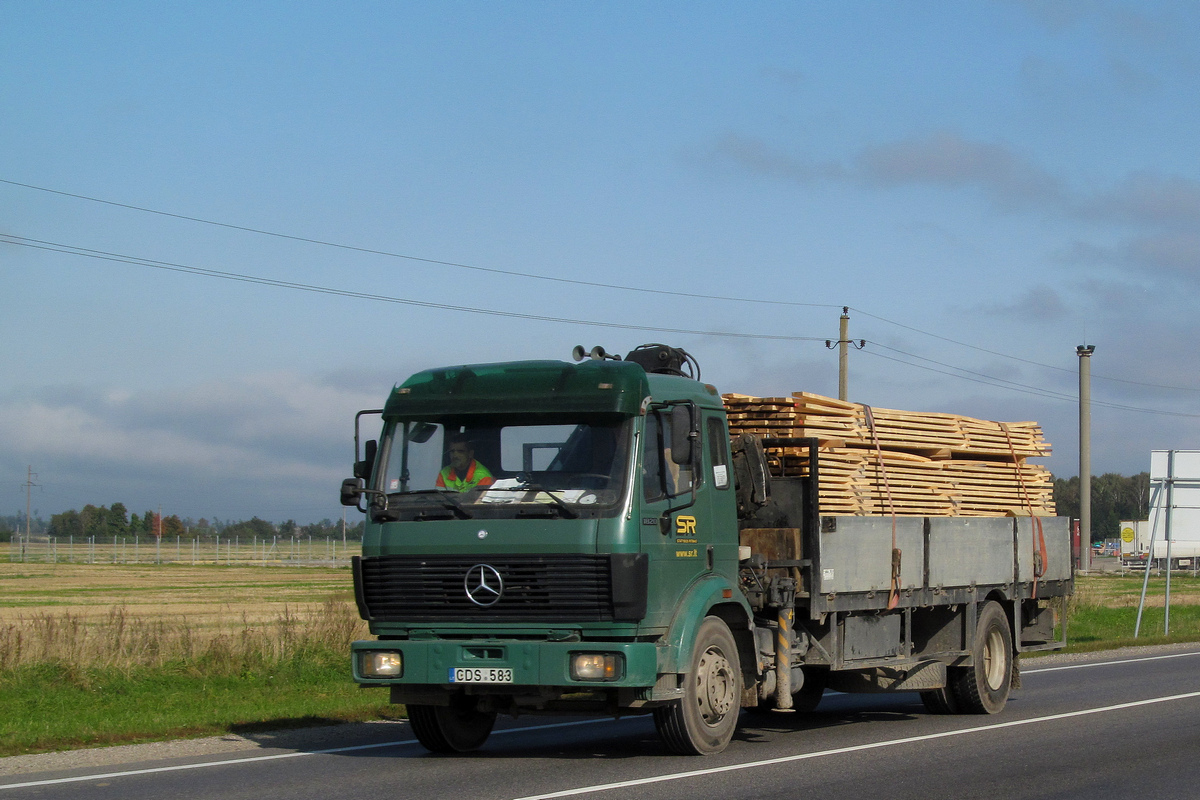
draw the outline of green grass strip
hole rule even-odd
[[[43,664],[20,667],[0,675],[0,756],[91,746],[277,729],[399,717],[401,708],[389,705],[386,691],[361,690],[349,680],[345,653],[308,662],[298,660],[231,675],[206,675],[193,666],[178,665],[127,670],[108,668],[72,669],[64,665]]]

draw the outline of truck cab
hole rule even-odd
[[[633,360],[593,358],[577,363],[534,361],[462,366],[424,371],[394,388],[380,414],[381,437],[356,448],[355,477],[343,483],[342,499],[367,513],[362,557],[353,561],[357,605],[377,640],[353,643],[353,676],[360,684],[389,686],[392,702],[405,704],[417,737],[433,751],[469,751],[485,741],[497,713],[654,713],[667,742],[678,752],[716,751],[728,741],[742,704],[743,669],[734,635],[744,638],[750,654],[751,611],[738,585],[738,536],[728,433],[721,399],[716,390],[673,369],[662,375]],[[446,488],[452,440],[470,448],[476,470],[491,477],[458,491]]]

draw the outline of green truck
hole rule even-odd
[[[531,361],[447,367],[420,372],[393,389],[383,408],[357,413],[354,476],[342,483],[341,501],[366,513],[362,556],[352,562],[357,607],[376,639],[352,643],[353,678],[363,686],[389,687],[391,702],[405,704],[415,735],[431,752],[469,752],[486,742],[498,714],[651,714],[666,749],[679,754],[713,754],[726,748],[742,714],[812,710],[826,689],[850,692],[917,691],[932,713],[996,713],[1019,684],[1018,653],[1066,644],[1058,607],[1073,587],[1068,524],[1064,518],[829,516],[819,506],[817,440],[731,437],[722,400],[686,352],[662,345],[643,345],[622,358],[576,348],[576,362]],[[808,452],[806,475],[784,478],[770,476],[763,444]],[[379,439],[360,437],[364,418],[382,417]]]

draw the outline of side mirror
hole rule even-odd
[[[690,405],[677,405],[671,408],[671,460],[678,465],[692,464],[693,456],[692,452],[693,440],[692,417]]]
[[[364,446],[364,460],[355,462],[353,473],[355,477],[364,480],[370,477],[370,473],[376,459],[378,448],[378,444],[376,440],[368,440]]]
[[[341,505],[358,507],[363,488],[363,479],[356,477],[346,479],[342,482],[340,496]]]

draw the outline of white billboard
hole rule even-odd
[[[1164,557],[1168,537],[1172,543],[1173,558],[1196,554],[1194,546],[1200,545],[1200,450],[1155,450],[1151,454],[1150,487],[1150,526],[1155,542],[1155,557]]]

